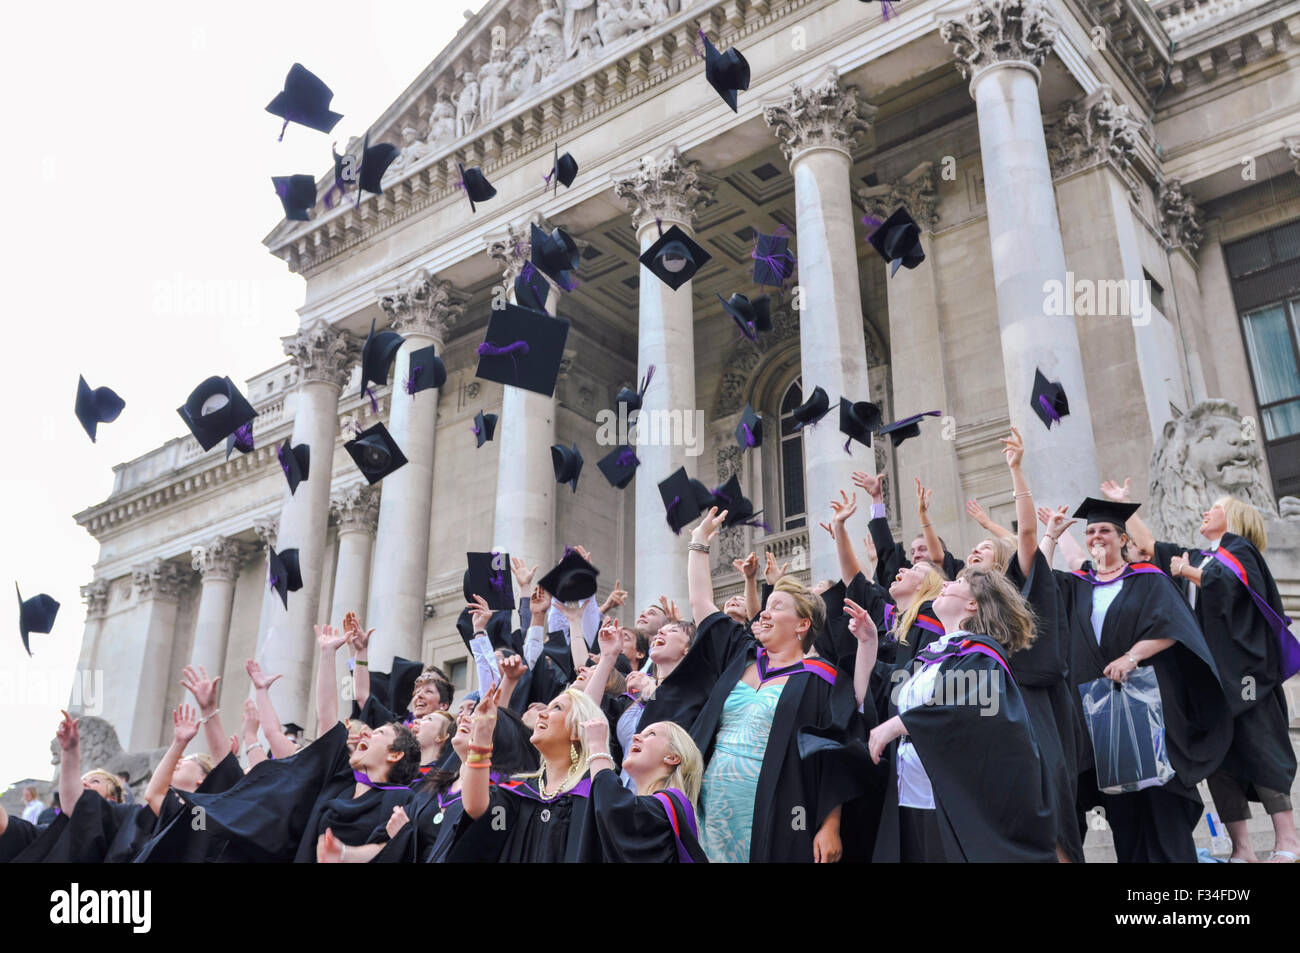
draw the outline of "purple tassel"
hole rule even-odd
[[[681,501],[681,496],[675,496],[668,505],[666,511],[668,515],[670,527],[673,527],[673,522],[671,516],[673,510]],[[680,535],[681,527],[677,527],[672,529],[675,535]]]
[[[747,447],[752,448],[755,446],[755,439],[752,431],[748,424],[742,422],[741,426],[745,435],[745,442]]]
[[[499,592],[504,590],[504,577],[502,572],[498,570],[489,579],[490,584],[493,589]]]
[[[368,385],[363,388],[363,395],[369,396],[372,412],[373,414],[377,415],[379,411],[377,400],[372,389]]]
[[[279,581],[278,577],[273,574],[274,573],[269,573],[268,581],[269,583],[269,588],[274,591],[277,588]]]
[[[1040,406],[1051,421],[1048,425],[1050,430],[1051,423],[1058,423],[1061,419],[1060,415],[1056,412],[1054,407],[1045,394],[1038,398]]]
[[[643,400],[655,372],[655,365],[652,364],[648,366],[647,374],[642,381],[638,396]]]
[[[699,46],[696,45],[694,39],[692,39],[691,44],[693,50],[699,58],[706,59],[706,55]],[[701,41],[706,40],[706,35],[702,29],[697,29],[697,34]]]
[[[895,13],[892,5],[889,0],[882,0],[882,19],[888,21]]]
[[[877,228],[884,222],[880,219],[871,215],[864,215],[861,220],[861,223],[869,228]]]
[[[254,449],[254,439],[251,428],[251,423],[240,426],[235,432],[235,448],[240,450],[244,454]]]
[[[279,444],[276,451],[278,461],[287,478],[289,471],[289,467],[285,457],[285,449],[283,444]]]
[[[770,533],[771,529],[770,525],[765,521],[756,519],[739,523],[735,525],[749,526],[757,528],[761,528]]]
[[[481,356],[502,356],[509,355],[514,366],[516,382],[518,378],[518,367],[516,357],[516,353],[527,355],[530,349],[528,342],[523,340],[517,340],[503,347],[495,345],[485,341],[478,346],[477,353]]]
[[[473,434],[477,437],[481,432],[481,428],[477,424],[473,424],[471,428]]]
[[[662,218],[656,218],[656,224],[658,231],[659,237],[662,238],[663,237]]]
[[[284,136],[288,125],[291,120],[287,112],[277,142],[282,142]]]
[[[851,436],[846,442],[844,446],[845,453],[851,455],[851,451],[850,447],[852,439]]]
[[[563,559],[576,552],[576,551],[573,547],[566,545],[561,558]]]
[[[639,460],[630,448],[622,451],[616,459],[616,465],[622,467],[633,465],[639,465]]]
[[[724,501],[729,505],[733,502],[732,501],[729,495],[723,492],[724,485],[720,485],[712,490],[712,494],[715,498],[719,498]]]
[[[531,261],[526,261],[521,270],[521,277],[523,281],[530,282],[536,270]],[[518,249],[520,245],[516,244],[516,254],[519,254]]]
[[[422,366],[416,366],[411,369],[405,383],[405,392],[409,395],[415,395],[416,389],[419,377],[422,371]]]

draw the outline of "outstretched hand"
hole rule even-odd
[[[552,596],[538,585],[533,588],[530,598],[530,612],[535,625],[544,625],[545,614],[552,604]]]
[[[181,685],[193,695],[196,703],[201,711],[209,711],[216,706],[217,694],[217,686],[222,676],[211,679],[207,676],[206,669],[202,666],[195,667],[191,665],[185,665]]]
[[[990,522],[989,518],[986,512],[976,500],[971,499],[966,502],[965,508],[966,513],[970,516],[983,528],[988,529]]]
[[[1101,491],[1107,499],[1116,502],[1131,502],[1130,498],[1131,486],[1131,477],[1126,477],[1122,486],[1113,480],[1104,481],[1101,485]]]
[[[317,638],[318,647],[323,652],[333,654],[348,640],[346,635],[338,629],[329,625],[318,625],[314,627]]]
[[[1006,460],[1008,467],[1013,469],[1020,466],[1023,459],[1024,451],[1023,439],[1016,427],[1011,427],[1011,437],[1001,438],[1000,442],[1004,445],[1002,451]]]
[[[485,598],[479,595],[473,595],[473,600],[464,607],[469,610],[474,633],[486,630],[493,614],[493,610],[489,606]]]
[[[767,585],[774,586],[776,582],[788,572],[790,563],[779,564],[773,554],[769,551],[765,551],[766,564],[764,572],[764,578]]]
[[[756,554],[751,552],[745,558],[733,560],[733,567],[746,579],[755,578],[758,568],[758,560]]]
[[[718,534],[729,511],[723,510],[720,514],[716,506],[710,508],[708,513],[704,515],[692,531],[692,543],[709,544]]]
[[[56,737],[62,751],[69,751],[79,748],[79,719],[74,719],[65,711],[60,710],[63,718],[56,731]]]
[[[918,510],[924,523],[924,517],[927,515],[932,495],[932,491],[921,484],[919,477],[915,478]]]
[[[266,690],[276,681],[282,677],[282,674],[271,675],[269,676],[264,673],[259,663],[256,660],[250,659],[246,661],[246,670],[255,689],[258,690]]]
[[[842,527],[850,516],[855,514],[857,509],[856,493],[850,495],[841,489],[839,501],[834,500],[830,501],[830,506],[833,512],[831,523]]]
[[[876,475],[870,474],[864,471],[854,471],[851,476],[852,482],[857,486],[863,489],[877,502],[883,500],[884,485],[886,477],[884,474]]]
[[[197,714],[190,706],[182,704],[173,710],[174,741],[180,744],[182,748],[197,735],[199,726]]]
[[[527,591],[532,582],[539,567],[535,565],[529,568],[524,560],[519,557],[512,557],[511,562],[512,570],[519,588],[522,591]]]
[[[844,609],[849,618],[849,630],[859,642],[866,642],[877,637],[878,630],[868,611],[852,600],[845,598],[844,603]]]
[[[682,618],[678,606],[665,595],[659,596],[659,606],[664,612],[668,620],[672,622],[681,622]]]

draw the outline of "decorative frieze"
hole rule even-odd
[[[906,207],[909,213],[924,231],[934,232],[939,224],[938,199],[933,172],[933,163],[927,161],[919,164],[899,179],[872,186],[862,186],[857,189],[857,198],[860,205],[868,214],[883,221],[901,206]]]
[[[231,581],[237,578],[241,564],[250,555],[248,546],[240,541],[222,536],[216,536],[201,545],[193,547],[191,551],[191,564],[193,569],[201,574],[202,580],[215,579]]]
[[[953,45],[958,68],[964,78],[970,79],[975,73],[995,64],[1009,62],[1028,63],[1037,70],[1050,52],[1060,32],[1059,25],[1042,0],[980,0],[958,18],[940,21],[940,38]]]
[[[301,381],[319,381],[333,384],[341,388],[346,386],[360,355],[360,345],[349,333],[335,328],[323,319],[319,319],[300,328],[297,333],[281,339],[285,352],[299,371]]]
[[[1111,87],[1103,84],[1086,97],[1067,103],[1057,117],[1045,124],[1045,135],[1053,176],[1057,177],[1108,162],[1123,174],[1127,174],[1136,158],[1141,125],[1132,115],[1128,105],[1116,102]]]
[[[380,297],[379,306],[390,319],[392,330],[404,335],[412,333],[430,336],[442,343],[446,340],[448,331],[462,318],[465,305],[463,296],[457,294],[450,282],[436,278],[426,270],[421,269],[403,281],[394,292]]]
[[[107,608],[110,588],[108,580],[100,578],[96,578],[80,588],[81,597],[86,605],[86,615],[88,620],[102,618],[105,614]]]
[[[1171,249],[1182,248],[1194,256],[1203,237],[1203,221],[1201,213],[1191,198],[1184,192],[1181,180],[1169,179],[1163,182],[1158,190],[1157,202],[1160,225],[1166,247]]]
[[[655,153],[642,157],[635,170],[614,175],[614,194],[630,204],[634,228],[640,228],[643,223],[657,220],[683,224],[693,229],[697,210],[714,202],[713,181],[700,172],[700,163],[683,157],[676,145],[669,145]]]
[[[146,563],[133,567],[132,580],[135,590],[141,600],[160,598],[178,599],[182,591],[192,578],[192,572],[180,565],[160,558],[155,558]]]
[[[875,107],[859,101],[856,86],[842,86],[836,69],[828,66],[810,81],[793,83],[789,94],[764,105],[763,117],[780,141],[781,149],[788,162],[804,150],[816,148],[836,148],[848,154],[856,143],[856,135],[869,131],[877,111]]]
[[[363,531],[373,536],[376,533],[380,502],[380,485],[355,484],[332,496],[330,503],[330,515],[337,523],[339,533]]]

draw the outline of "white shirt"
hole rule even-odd
[[[934,810],[935,804],[931,782],[918,754],[909,737],[905,735],[900,738],[897,750],[898,805],[902,807]],[[919,671],[905,682],[901,688],[897,708],[900,715],[911,709],[925,704],[933,695],[941,664],[924,665]],[[945,635],[932,644],[931,649],[937,651],[966,633],[958,632]]]
[[[1122,578],[1115,581],[1094,586],[1091,616],[1091,621],[1098,646],[1100,644],[1106,613],[1122,589],[1123,583]]]
[[[22,813],[22,819],[31,823],[35,824],[40,814],[45,810],[46,806],[39,798],[34,799],[25,806]]]
[[[1185,585],[1190,606],[1194,609],[1197,601],[1197,595],[1199,587],[1190,580],[1185,580]],[[1206,555],[1196,567],[1202,570],[1214,559],[1213,555]],[[1209,551],[1212,553],[1218,549],[1221,539],[1211,543]]]

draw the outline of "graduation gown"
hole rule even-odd
[[[585,775],[573,789],[549,800],[543,798],[537,788],[537,778],[515,778],[490,787],[488,811],[476,819],[465,818],[458,836],[447,857],[447,862],[549,863],[594,861],[598,841],[588,831],[594,819],[589,804],[591,778]]]
[[[673,789],[650,796],[640,796],[624,787],[615,770],[601,771],[592,779],[590,805],[595,821],[583,829],[595,838],[595,859],[607,863],[698,863],[708,861],[698,842],[698,831],[693,808],[683,792]]]
[[[425,788],[417,792],[405,809],[410,820],[384,846],[370,863],[441,863],[445,861],[465,820],[460,791],[436,791]],[[376,837],[372,842],[377,842],[381,839]]]
[[[843,747],[862,735],[862,723],[857,711],[851,681],[827,662],[818,662],[823,677],[815,666],[789,676],[775,710],[759,777],[750,848],[750,862],[813,862],[813,838],[832,809],[868,793],[870,781],[860,772],[860,760]],[[745,627],[718,611],[700,622],[694,644],[672,675],[679,676],[678,697],[701,706],[690,731],[708,766],[725,701],[755,657],[758,643]],[[800,756],[800,732],[808,730],[840,743],[822,746],[807,758]],[[792,824],[794,817],[805,817],[805,825]],[[666,679],[655,698],[669,683]]]
[[[1051,788],[1025,704],[1014,678],[1008,675],[1001,646],[989,637],[961,632],[956,640],[920,652],[915,665],[939,664],[941,680],[947,672],[970,673],[952,679],[953,691],[936,692],[936,704],[923,704],[910,709],[900,716],[932,785],[939,836],[947,862],[1055,862],[1056,825],[1051,811]],[[890,767],[874,861],[899,862],[901,842],[898,799],[897,740],[893,741],[882,758]],[[989,693],[996,689],[996,710]]]
[[[886,589],[895,579],[900,569],[911,567],[907,549],[893,539],[887,519],[882,516],[870,520],[868,526],[877,555],[875,578],[877,584]],[[945,550],[943,554],[942,569],[949,579],[954,579],[966,563]]]
[[[1220,540],[1218,554],[1204,566],[1194,611],[1219,670],[1220,680],[1233,720],[1233,737],[1221,769],[1240,781],[1249,800],[1260,800],[1255,784],[1277,791],[1290,792],[1298,767],[1289,735],[1289,718],[1283,684],[1279,622],[1286,619],[1279,592],[1265,560],[1253,544],[1238,535],[1225,533]],[[1195,558],[1193,550],[1162,542],[1156,544],[1155,560],[1160,568],[1168,569],[1169,558],[1186,551]],[[1271,619],[1254,600],[1259,597],[1274,613]],[[1280,637],[1294,639],[1287,631]]]
[[[147,806],[139,804],[125,805],[106,800],[95,791],[87,789],[82,791],[71,814],[61,814],[44,830],[36,829],[35,835],[24,827],[17,838],[27,839],[27,843],[12,859],[19,863],[102,863],[119,832],[142,810],[153,817]]]

